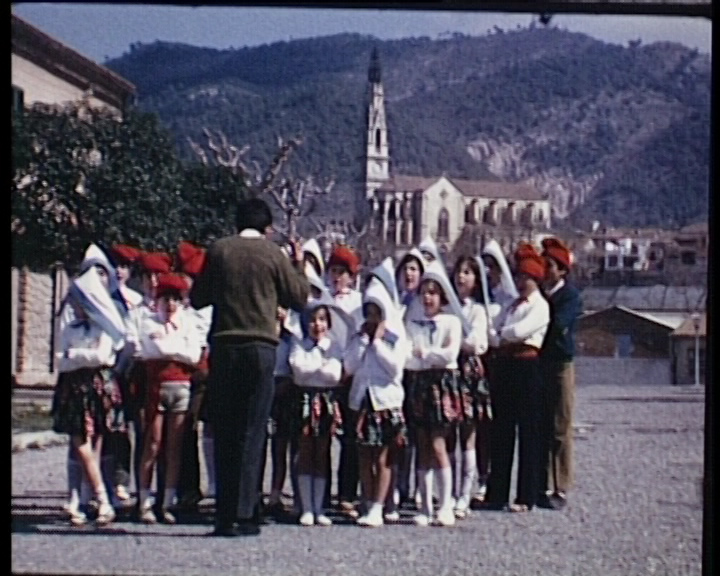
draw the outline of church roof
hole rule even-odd
[[[544,200],[540,191],[529,185],[520,183],[498,182],[486,180],[471,180],[447,178],[465,197],[477,197],[497,199],[520,200]],[[393,175],[390,179],[383,183],[379,189],[383,191],[398,191],[409,192],[424,191],[438,181],[440,177],[429,178],[425,177],[402,175]]]

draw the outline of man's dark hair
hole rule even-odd
[[[257,198],[252,198],[241,202],[237,205],[236,216],[236,227],[239,232],[246,229],[253,229],[261,233],[265,232],[266,228],[272,225],[272,213],[270,208],[264,200]]]

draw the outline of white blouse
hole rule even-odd
[[[351,332],[358,330],[364,321],[364,318],[362,310],[362,295],[360,291],[352,289],[343,293],[340,292],[333,295],[333,299],[336,305],[351,317],[354,321],[354,325],[351,329]]]
[[[461,344],[472,348],[472,354],[477,355],[482,355],[488,350],[488,324],[487,315],[484,306],[478,303],[473,298],[466,298],[462,303],[462,313],[469,322],[471,326],[471,331]]]
[[[139,337],[139,350],[140,358],[144,360],[154,360],[159,359],[172,360],[191,365],[197,364],[200,360],[205,340],[198,330],[195,316],[181,307],[171,320],[164,318],[159,311],[146,317],[141,321]]]
[[[371,341],[366,333],[356,333],[352,338],[344,355],[343,364],[346,373],[353,376],[349,397],[349,407],[353,410],[359,410],[366,393],[369,393],[373,411],[402,408],[404,397],[404,390],[402,384],[402,376],[407,356],[407,341],[404,335],[395,333],[389,328],[381,339],[375,338]]]
[[[60,350],[56,355],[59,372],[69,372],[83,368],[95,368],[110,367],[114,365],[117,352],[114,348],[114,344],[110,336],[98,326],[91,322],[87,324],[79,321],[72,321],[63,327],[60,338]]]
[[[525,299],[516,300],[514,304],[502,310],[497,320],[496,329],[491,331],[489,341],[491,347],[498,347],[501,340],[514,343],[522,343],[540,349],[547,331],[550,320],[549,304],[542,295],[539,290],[535,290]]]
[[[447,313],[440,313],[431,318],[424,316],[420,319],[412,319],[406,320],[406,330],[408,341],[408,358],[404,369],[416,371],[436,368],[457,369],[457,361],[462,340],[462,325],[460,320],[457,316]],[[420,352],[420,358],[414,354],[416,350]]]
[[[290,348],[289,361],[295,384],[300,387],[330,388],[340,386],[342,374],[342,363],[343,351],[341,345],[327,337],[325,337],[316,343],[311,338],[306,338],[301,341],[295,338]]]

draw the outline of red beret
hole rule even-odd
[[[542,245],[544,250],[543,256],[549,257],[553,259],[569,270],[572,264],[572,258],[570,250],[567,247],[560,239],[552,237],[551,238],[547,238],[542,241]]]
[[[169,273],[172,269],[172,258],[169,254],[161,252],[148,252],[142,254],[140,258],[140,265],[145,272],[161,274],[164,273]]]
[[[156,295],[159,297],[166,292],[175,291],[182,293],[188,290],[188,285],[184,277],[174,273],[163,273],[158,276],[158,285],[156,291]]]
[[[346,246],[342,245],[338,245],[333,250],[328,262],[328,268],[335,266],[342,266],[348,269],[351,274],[356,275],[360,264],[359,258],[353,250]]]
[[[544,258],[538,252],[532,244],[522,242],[518,245],[514,255],[517,271],[528,275],[538,281],[542,281],[545,276],[545,272],[546,264]]]
[[[121,265],[129,265],[137,261],[142,256],[142,251],[139,249],[128,245],[116,244],[111,247],[111,252],[116,264]]]
[[[193,277],[198,275],[204,266],[206,251],[202,248],[188,242],[181,242],[178,246],[178,251],[179,267],[182,272]]]

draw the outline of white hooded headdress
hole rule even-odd
[[[127,328],[125,320],[121,315],[114,300],[103,284],[97,271],[91,264],[85,271],[70,284],[68,295],[78,303],[88,315],[92,321],[99,325],[104,331],[108,333],[114,342],[119,343],[125,340]]]
[[[332,339],[340,344],[343,349],[347,346],[349,340],[352,335],[354,323],[353,319],[337,305],[326,289],[319,298],[310,300],[303,313],[308,317],[313,311],[322,306],[327,307],[331,317],[331,326],[329,332]]]
[[[418,246],[418,250],[422,253],[423,252],[427,252],[434,256],[436,262],[437,261],[442,262],[439,251],[437,245],[431,236],[427,236]],[[428,261],[425,259],[423,260],[426,262]]]
[[[499,266],[501,271],[501,286],[504,292],[514,299],[518,297],[518,292],[508,263],[498,242],[493,239],[488,242],[483,248],[481,256],[488,255],[495,259]]]
[[[325,264],[321,248],[319,244],[315,238],[311,238],[303,244],[301,249],[303,253],[308,253],[317,259],[320,266],[320,271],[319,276],[325,276]]]
[[[386,289],[387,293],[396,309],[400,309],[400,298],[395,274],[395,270],[392,258],[388,257],[377,266],[370,272],[371,280],[376,279],[380,281]]]
[[[439,260],[437,260],[428,264],[422,277],[421,283],[430,280],[435,281],[442,289],[448,302],[446,310],[455,315],[461,320],[464,335],[467,336],[471,332],[472,328],[462,311],[462,306],[458,297],[444,268]]]

